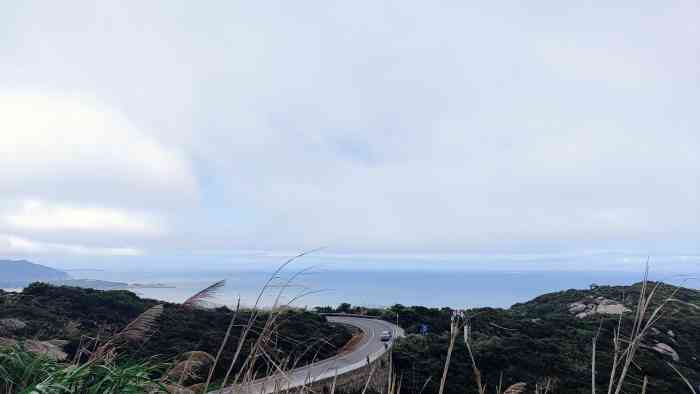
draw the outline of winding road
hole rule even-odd
[[[232,387],[218,392],[222,394],[238,393],[247,394],[268,394],[275,391],[276,386],[281,389],[289,389],[307,384],[341,375],[362,367],[366,365],[368,360],[373,361],[382,356],[393,344],[394,339],[403,335],[403,331],[400,327],[385,321],[364,317],[349,315],[329,315],[327,318],[330,323],[349,325],[362,330],[364,334],[362,338],[350,351],[289,371],[284,374],[277,374],[264,378],[259,379],[248,385],[236,389]],[[380,338],[382,331],[392,331],[392,340],[383,343]]]

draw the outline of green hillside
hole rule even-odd
[[[68,341],[63,348],[71,357],[86,338],[107,337],[122,329],[143,312],[158,304],[164,304],[163,312],[158,320],[156,332],[142,345],[125,348],[123,356],[132,359],[170,362],[184,352],[199,351],[216,354],[234,312],[226,307],[211,309],[186,308],[181,305],[140,298],[131,292],[122,290],[104,291],[67,287],[59,287],[35,282],[20,293],[0,292],[0,321],[20,320],[26,326],[3,333],[0,326],[0,335],[17,339],[51,340],[55,339]],[[315,313],[294,309],[286,309],[278,318],[273,334],[274,343],[270,343],[267,349],[276,360],[284,360],[301,365],[309,362],[313,359],[331,356],[350,339],[351,333],[341,327],[330,325],[324,318]],[[226,347],[216,371],[215,377],[222,377],[233,358],[236,348],[235,343],[252,312],[242,309],[230,335],[235,344]],[[268,316],[267,312],[262,312],[257,319],[242,351],[245,355]],[[261,359],[257,368],[264,372],[270,365]]]
[[[626,308],[621,321],[622,338],[630,333],[641,284],[630,286],[605,286],[587,290],[570,290],[543,295],[525,303],[517,304],[509,309],[482,308],[464,311],[471,325],[471,341],[476,363],[491,391],[502,378],[504,387],[517,382],[526,382],[532,390],[537,383],[552,382],[557,393],[591,393],[591,365],[593,340],[600,329],[596,352],[598,392],[606,392],[612,361],[614,332],[618,326],[619,308]],[[689,289],[680,289],[662,311],[661,317],[644,337],[625,384],[625,392],[639,392],[645,376],[648,380],[647,393],[681,393],[690,392],[668,363],[680,370],[696,387],[700,382],[700,292]],[[440,381],[449,342],[451,310],[397,306],[391,308],[392,313],[398,312],[400,322],[410,335],[400,341],[394,354],[394,361],[404,378],[403,393],[418,393],[426,382],[425,392],[436,392]],[[461,333],[457,338],[446,381],[445,393],[475,393],[472,365]],[[672,286],[661,285],[648,312],[650,313],[663,300],[672,294]],[[421,323],[430,326],[428,335],[419,335]],[[390,314],[386,314],[387,319],[394,319]]]

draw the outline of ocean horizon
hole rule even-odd
[[[286,303],[296,297],[300,297],[292,303],[298,307],[333,306],[346,302],[354,305],[370,307],[384,307],[396,304],[459,308],[488,307],[507,308],[514,304],[528,301],[543,294],[571,289],[588,289],[591,284],[604,285],[628,285],[643,280],[643,273],[599,271],[595,272],[559,271],[373,271],[312,270],[298,274],[287,286],[286,282],[295,272],[282,273],[272,284],[261,300],[261,306],[270,307],[281,290],[282,294],[280,302]],[[93,279],[145,284],[160,283],[170,287],[139,288],[130,290],[141,297],[171,302],[182,302],[198,291],[220,280],[226,280],[226,285],[213,300],[216,304],[234,305],[240,295],[242,305],[253,306],[261,290],[271,276],[271,272],[221,271],[203,272],[126,272],[91,270],[71,270],[71,275],[76,278]],[[693,288],[698,288],[698,282],[681,275],[650,273],[650,279]]]

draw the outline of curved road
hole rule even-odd
[[[362,330],[364,334],[363,338],[351,351],[289,371],[285,374],[277,374],[256,380],[251,384],[234,391],[234,388],[227,388],[218,393],[223,394],[235,393],[249,394],[268,394],[274,391],[276,386],[284,390],[296,387],[341,375],[348,372],[365,366],[368,358],[372,361],[382,356],[393,344],[394,338],[403,336],[403,330],[396,325],[380,320],[349,315],[326,316],[329,322],[354,326]],[[380,336],[382,331],[391,331],[393,335],[389,342],[382,342]]]

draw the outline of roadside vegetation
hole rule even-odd
[[[695,393],[700,382],[700,291],[644,280],[631,286],[594,286],[589,290],[569,290],[545,295],[507,309],[477,308],[459,311],[448,308],[432,308],[397,305],[384,309],[357,307],[347,304],[334,308],[329,307],[317,308],[322,311],[366,314],[394,322],[398,321],[408,334],[397,342],[393,354],[395,373],[401,382],[401,391],[405,394],[434,393],[575,393],[609,394],[614,393]],[[595,313],[595,307],[607,313]]]
[[[181,304],[162,303],[139,298],[129,291],[104,291],[53,286],[40,283],[32,284],[21,293],[0,293],[0,317],[5,323],[0,329],[0,394],[34,393],[201,393],[231,385],[241,385],[271,373],[280,373],[316,360],[334,355],[351,338],[351,332],[341,326],[332,326],[320,315],[292,307],[292,302],[304,296],[304,292],[284,297],[285,292],[292,293],[294,281],[300,273],[285,277],[282,272],[292,259],[275,272],[260,292],[257,302],[251,308],[243,308],[236,300],[233,307],[209,308],[211,298],[224,283],[218,282],[196,294]],[[271,308],[261,309],[260,303],[264,296],[271,296],[275,303]]]
[[[383,394],[456,393],[500,394],[543,393],[694,393],[700,378],[700,295],[697,291],[644,280],[632,286],[605,286],[547,294],[508,309],[480,308],[464,310],[395,305],[385,309],[368,309],[347,304],[316,308],[318,312],[352,313],[373,316],[401,325],[408,334],[395,345]],[[0,394],[41,393],[202,393],[233,385],[245,385],[262,376],[285,373],[295,367],[334,355],[350,338],[351,332],[328,324],[321,315],[281,304],[281,293],[290,287],[294,277],[282,281],[278,271],[261,291],[276,294],[276,306],[266,311],[257,308],[203,308],[223,283],[216,283],[179,305],[140,299],[127,291],[99,291],[34,284],[21,293],[0,293],[0,318],[19,317],[30,322],[10,340],[0,333]],[[369,382],[377,368],[370,369],[362,394],[373,392]],[[345,391],[333,383],[330,392]],[[62,344],[49,339],[66,338]]]

